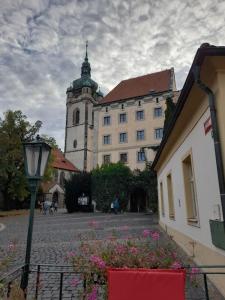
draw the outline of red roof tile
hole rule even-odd
[[[114,102],[120,100],[127,99],[147,95],[151,92],[162,92],[166,91],[170,89],[171,77],[171,69],[149,74],[142,76],[121,81],[118,85],[103,98],[99,103],[101,104]]]
[[[52,153],[54,157],[54,160],[52,164],[53,169],[54,168],[66,170],[75,172],[79,172],[79,171],[70,161],[65,158],[62,152],[58,149],[54,149],[53,148]]]

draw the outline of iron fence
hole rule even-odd
[[[29,279],[28,292],[26,295],[28,299],[45,299],[45,296],[40,294],[43,287],[40,284],[42,276],[53,276],[54,294],[53,298],[56,299],[63,300],[64,298],[65,291],[67,291],[67,295],[76,289],[70,285],[69,277],[74,275],[79,276],[80,280],[79,289],[82,289],[85,295],[85,293],[87,286],[85,275],[85,269],[81,270],[74,270],[74,266],[70,265],[39,264],[37,265],[30,265],[29,272]],[[211,300],[224,299],[224,297],[216,290],[209,277],[218,276],[223,276],[225,283],[225,266],[217,265],[206,265],[202,266],[183,266],[182,268],[186,269],[187,273],[186,292],[186,299],[191,300]],[[26,267],[27,266],[23,265],[14,270],[1,278],[0,278],[2,297],[1,299],[9,299],[11,294],[13,284],[17,279],[18,283]],[[194,276],[196,285],[192,285],[191,281],[187,279]],[[94,279],[96,283],[104,285],[104,282],[98,282],[98,278]],[[78,299],[76,295],[71,295],[71,299]],[[48,280],[44,283],[49,286]],[[56,280],[55,275],[59,275]],[[195,272],[191,271],[195,269]],[[84,295],[83,299],[86,299]]]

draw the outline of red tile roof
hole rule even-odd
[[[52,153],[54,157],[54,160],[52,164],[53,169],[54,168],[66,170],[75,172],[79,172],[79,171],[70,161],[65,158],[62,152],[58,149],[54,149],[53,148]]]
[[[115,88],[106,95],[103,99],[99,101],[99,104],[104,104],[136,97],[148,95],[149,93],[153,91],[157,93],[166,91],[170,89],[171,79],[171,69],[166,70],[142,76],[121,81]]]

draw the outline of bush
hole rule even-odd
[[[121,163],[110,163],[112,164],[103,165],[100,167],[98,167],[92,171],[92,195],[96,202],[97,209],[107,213],[110,209],[110,204],[114,199],[116,195],[118,196],[121,210],[126,210],[128,202],[129,196],[130,185],[132,177],[131,171],[128,167]]]

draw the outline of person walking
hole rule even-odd
[[[119,210],[119,201],[118,196],[116,196],[113,203],[114,211],[115,214],[117,214]]]
[[[110,206],[111,210],[111,213],[115,212],[114,211],[114,203],[112,201]]]

